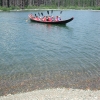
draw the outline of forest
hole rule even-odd
[[[80,7],[94,7],[99,8],[98,10],[100,10],[100,5],[100,0],[0,0],[0,7],[4,7],[9,8],[11,7],[16,8],[22,8],[20,9],[29,8],[36,8],[41,7],[41,8],[45,7],[52,8],[68,8],[75,7],[73,8]]]

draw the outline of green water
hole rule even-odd
[[[72,88],[81,89],[85,89],[89,88],[94,90],[95,89],[100,89],[100,34],[100,12],[98,11],[82,11],[66,10],[68,11],[63,11],[61,15],[59,11],[54,11],[53,16],[60,15],[62,19],[67,19],[73,17],[75,17],[73,21],[65,25],[51,25],[35,23],[31,23],[28,19],[28,14],[32,13],[34,16],[34,14],[38,14],[39,11],[32,11],[10,12],[0,12],[0,95],[6,95],[4,94],[23,92],[31,91],[37,89],[54,88],[59,87]],[[48,15],[46,11],[42,11],[44,15]]]

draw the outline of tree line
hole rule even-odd
[[[8,8],[12,6],[17,7],[15,6],[22,8],[24,8],[30,6],[42,6],[40,5],[45,6],[53,6],[51,5],[59,7],[61,6],[64,7],[74,6],[85,7],[93,7],[98,6],[99,8],[100,4],[100,0],[0,0],[0,6],[3,7],[8,7]]]

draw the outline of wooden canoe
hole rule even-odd
[[[73,17],[69,19],[65,20],[57,21],[43,21],[34,19],[34,17],[30,14],[29,16],[28,14],[30,21],[39,23],[52,24],[65,24],[73,20],[74,18]]]

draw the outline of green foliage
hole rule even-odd
[[[18,3],[14,2],[13,3],[9,1],[11,0],[0,0],[0,5],[4,7],[1,7],[0,8],[1,10],[6,11],[17,9],[22,9],[20,8],[29,9],[59,9],[57,8],[62,9],[93,9],[100,10],[100,5],[99,7],[100,1],[100,0],[23,0],[24,2],[23,4],[22,0],[18,0],[20,1]],[[9,7],[5,7],[6,6],[11,6]],[[31,5],[33,6],[30,6]]]
[[[100,10],[100,7],[96,7],[95,11],[96,10]]]
[[[38,0],[32,4],[31,0],[30,1],[28,0],[24,0],[28,2],[25,3],[25,5],[23,5],[24,9],[79,9],[77,10],[82,9],[89,9],[96,10],[100,10],[100,6],[98,6],[99,1],[97,0],[47,0],[49,1],[44,0],[44,1],[41,5],[41,1],[40,3],[41,0],[38,1]],[[21,9],[21,7],[20,9],[21,5],[20,3],[20,8],[19,5],[14,4],[17,6],[12,5],[12,7],[10,3],[10,7],[3,6],[2,8],[0,5],[0,10],[5,11],[15,10],[19,9],[17,10]],[[7,5],[6,3],[5,5]],[[31,3],[31,7],[30,5]]]
[[[1,7],[0,5],[0,10],[5,11],[15,10],[16,8],[16,10],[20,9],[17,5],[15,8],[14,6],[8,7],[10,8],[6,7]]]
[[[9,11],[11,9],[6,7],[1,7],[0,9],[3,11]]]
[[[23,9],[40,9],[44,7],[39,6],[34,6],[36,5],[32,6],[28,6]]]
[[[39,6],[28,6],[23,9],[57,9],[57,6],[54,5],[46,6],[42,4]]]
[[[13,6],[11,6],[10,9],[13,10],[16,8]]]
[[[74,6],[69,6],[69,9],[76,9],[76,7]]]
[[[59,9],[68,9],[66,7],[60,6]]]
[[[13,9],[15,9],[19,10],[21,8],[17,6]]]

